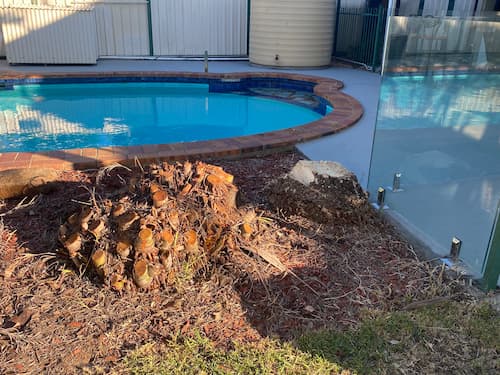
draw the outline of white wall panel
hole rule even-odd
[[[0,14],[2,18],[2,30],[5,43],[6,56],[9,63],[83,64],[95,64],[97,59],[97,37],[94,11],[90,8],[82,8],[76,9],[64,7],[30,6],[2,8]]]
[[[2,29],[2,24],[0,20],[0,56],[3,57],[6,55],[5,46]]]
[[[96,18],[99,47],[99,56],[142,56],[149,55],[149,38],[147,8],[147,1],[143,0],[122,0],[118,1],[109,0],[96,3]]]
[[[20,6],[43,5],[70,6],[74,4],[75,0],[37,0],[38,3],[32,0],[0,0],[0,7],[15,6],[19,7]],[[5,57],[6,55],[5,45],[3,35],[1,28],[1,19],[0,21],[0,57]]]
[[[247,0],[151,0],[152,7],[154,51],[155,55],[176,56],[202,56],[206,49],[210,56],[241,56],[247,54]]]
[[[94,1],[92,0],[36,0],[0,0],[0,6],[13,6],[17,7],[24,6],[40,5],[59,6],[70,6],[76,3],[82,3]]]
[[[12,12],[20,8],[24,9],[23,18],[31,13],[31,22],[42,19],[48,20],[48,9],[53,9],[52,17],[58,18],[50,27],[28,24],[24,20],[22,25],[18,24],[15,32],[23,34],[23,38],[13,37],[18,41],[9,47],[11,58],[20,61],[8,61],[22,63],[35,58],[33,54],[24,58],[19,54],[14,58],[14,51],[25,48],[28,40],[35,41],[41,46],[48,44],[55,44],[48,48],[44,47],[43,57],[36,57],[38,63],[76,63],[75,56],[68,56],[63,60],[54,51],[62,40],[72,37],[89,40],[95,39],[99,56],[149,56],[149,40],[147,0],[39,0],[35,6],[31,0],[0,0],[0,6]],[[211,56],[242,56],[247,54],[247,12],[248,0],[151,0],[152,10],[152,24],[154,47],[154,54],[160,56],[202,56],[206,49]],[[95,28],[87,26],[83,32],[74,31],[76,18],[70,15],[83,6],[93,6]],[[0,30],[0,56],[8,54],[3,41],[4,38]],[[66,48],[66,52],[77,47],[74,40]],[[31,33],[26,30],[40,30],[44,32]],[[55,39],[58,43],[48,43]],[[63,17],[61,12],[67,12]],[[36,48],[33,43],[30,48]],[[13,29],[11,25],[5,27]],[[43,51],[38,51],[39,56]],[[58,12],[58,16],[53,15]]]

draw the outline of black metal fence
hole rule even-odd
[[[333,53],[334,57],[361,64],[372,70],[376,70],[380,67],[382,59],[384,36],[386,22],[387,10],[382,6],[375,8],[351,8],[338,6],[337,11],[334,47]]]

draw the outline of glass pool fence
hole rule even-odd
[[[447,263],[466,269],[472,278],[480,280],[485,288],[492,289],[498,285],[500,268],[500,231],[498,222],[500,195],[500,42],[500,11],[495,11],[496,3],[491,1],[491,6],[473,17],[423,16],[389,16],[381,90],[370,172],[369,189],[373,202],[392,215]]]

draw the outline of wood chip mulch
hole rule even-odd
[[[0,363],[6,373],[74,373],[85,369],[96,372],[108,372],[131,350],[147,342],[169,339],[179,334],[203,333],[218,345],[229,347],[235,342],[254,342],[268,336],[289,340],[306,330],[325,328],[341,329],[356,325],[366,309],[397,309],[411,301],[452,293],[453,284],[443,283],[443,271],[418,260],[411,246],[367,203],[362,214],[343,215],[341,221],[321,224],[300,216],[286,215],[269,204],[265,193],[269,182],[289,171],[302,155],[296,152],[285,152],[266,156],[234,160],[208,160],[234,176],[234,183],[239,189],[238,207],[254,210],[268,227],[258,245],[264,248],[268,245],[290,272],[285,273],[252,253],[240,252],[185,283],[175,291],[161,289],[143,290],[137,289],[124,293],[103,286],[97,275],[77,269],[71,260],[62,253],[58,238],[60,225],[85,202],[89,201],[91,192],[95,192],[97,175],[108,193],[121,188],[120,182],[130,176],[118,168],[109,171],[104,177],[96,171],[65,172],[52,190],[31,200],[13,199],[0,203]],[[344,212],[354,212],[350,206]]]

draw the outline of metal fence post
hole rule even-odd
[[[150,56],[154,56],[154,44],[153,37],[152,20],[152,16],[151,1],[153,0],[147,0],[146,5],[147,3],[147,11],[148,25],[149,45],[149,54]]]
[[[497,214],[495,223],[493,228],[493,232],[490,241],[488,254],[487,254],[484,265],[484,271],[482,280],[481,285],[485,290],[494,290],[497,286],[498,280],[500,273],[500,202],[497,210]]]
[[[251,18],[251,0],[248,0],[247,3],[247,41],[246,39],[247,47],[247,56],[249,56],[250,46],[250,30],[251,24],[250,26]]]
[[[384,9],[382,5],[379,5],[377,15],[376,36],[375,34],[374,50],[372,60],[372,70],[375,71],[376,66],[380,47],[379,45],[379,41],[381,32],[381,28],[383,16],[383,11]]]
[[[339,18],[341,6],[341,0],[337,0],[336,13],[335,18],[334,41],[332,53],[333,56],[336,56],[337,48],[338,31],[339,27]]]

